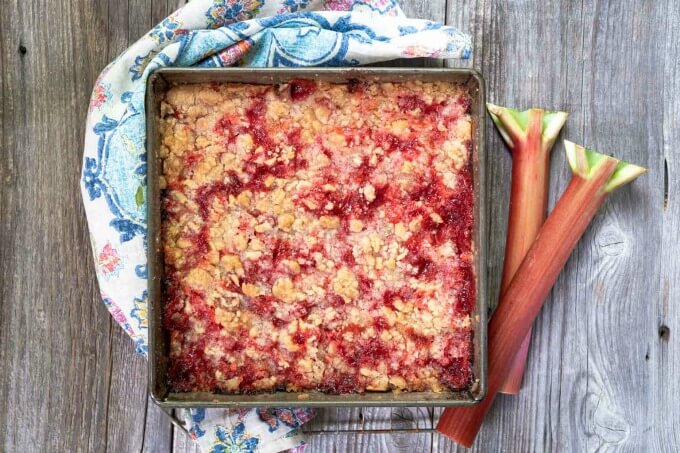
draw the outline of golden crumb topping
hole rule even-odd
[[[176,391],[250,392],[279,390],[298,391],[315,389],[332,393],[375,391],[436,391],[465,388],[472,382],[471,312],[475,301],[473,250],[472,128],[469,93],[456,84],[440,82],[367,83],[353,82],[344,84],[296,80],[279,86],[229,83],[171,86],[162,104],[161,135],[165,318],[171,341],[169,380]]]

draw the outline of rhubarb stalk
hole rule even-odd
[[[488,378],[486,398],[477,405],[470,408],[450,408],[445,410],[436,429],[453,440],[467,447],[471,446],[492,403],[511,370],[514,358],[549,292],[574,248],[598,209],[609,193],[631,181],[646,171],[645,169],[565,141],[566,154],[573,173],[570,183],[546,221],[499,303],[489,324],[488,351]]]
[[[550,153],[557,137],[568,116],[566,112],[549,112],[534,108],[523,112],[487,103],[487,108],[494,122],[512,153],[512,178],[504,266],[500,294],[504,293],[516,271],[536,237],[546,217],[548,197]],[[518,394],[521,387],[531,334],[530,330],[517,355],[509,377],[501,388],[501,393]]]

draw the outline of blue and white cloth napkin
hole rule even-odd
[[[429,21],[406,18],[395,0],[193,0],[164,20],[119,56],[102,71],[93,90],[86,126],[81,186],[102,299],[113,317],[132,338],[139,354],[147,355],[146,166],[144,100],[146,79],[157,68],[171,66],[223,67],[235,65],[258,67],[351,66],[405,57],[468,58],[471,52],[471,38],[456,29]],[[260,409],[240,410],[196,409],[182,412],[179,417],[204,452],[274,452],[303,446],[304,442],[297,429],[314,415],[310,409]]]

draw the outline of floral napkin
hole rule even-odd
[[[221,67],[235,65],[257,67],[350,66],[404,57],[468,58],[471,52],[471,38],[452,27],[425,20],[407,19],[394,0],[193,0],[164,20],[119,56],[102,71],[93,90],[87,117],[81,187],[88,221],[98,280],[104,304],[134,342],[139,353],[147,355],[146,164],[144,102],[146,79],[155,69],[168,66]],[[292,448],[303,449],[304,441],[297,429],[314,415],[311,409],[281,409],[240,410],[198,409],[180,412],[178,418],[205,452],[274,452]]]

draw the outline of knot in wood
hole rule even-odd
[[[624,254],[627,248],[627,242],[625,237],[618,228],[608,227],[601,231],[597,238],[597,243],[600,250],[608,256],[618,256]]]

